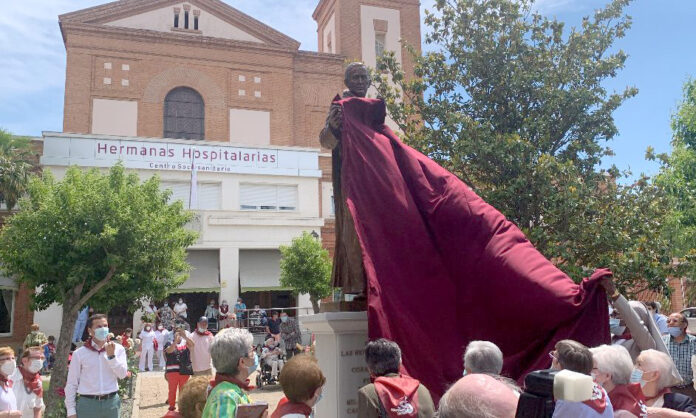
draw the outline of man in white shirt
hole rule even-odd
[[[121,345],[114,342],[106,342],[109,332],[107,316],[103,314],[96,314],[89,318],[87,325],[90,337],[83,346],[74,351],[69,368],[65,391],[65,402],[68,418],[118,418],[120,413],[120,399],[118,395],[118,380],[126,377],[128,369],[125,350]],[[76,394],[81,395],[76,402]]]
[[[195,345],[191,351],[191,358],[193,371],[195,376],[206,375],[212,375],[212,361],[210,351],[210,346],[214,338],[212,333],[207,329],[208,325],[208,318],[204,316],[199,318],[196,329],[190,334],[190,339],[194,341]]]
[[[22,413],[22,418],[34,418],[42,415],[42,411],[45,407],[42,396],[42,380],[39,371],[42,369],[45,358],[42,347],[29,347],[23,353],[20,366],[16,370],[12,378],[15,395],[17,403],[17,407]]]
[[[157,351],[158,365],[160,369],[164,370],[165,368],[164,348],[165,344],[169,339],[169,331],[165,329],[161,323],[155,332],[155,339],[157,342]]]
[[[144,328],[139,335],[139,337],[141,340],[141,352],[139,364],[139,371],[149,371],[153,370],[153,358],[155,351],[154,347],[155,343],[155,333],[152,329],[152,325],[148,323],[144,323]],[[146,366],[146,358],[147,360],[147,369]]]

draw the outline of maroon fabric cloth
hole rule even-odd
[[[422,154],[402,143],[384,123],[386,105],[379,99],[346,98],[335,102],[343,107],[341,184],[361,244],[367,284],[369,337],[395,340],[402,348],[405,370],[429,389],[437,402],[447,386],[461,377],[463,348],[472,340],[487,340],[496,343],[505,355],[503,373],[518,380],[532,370],[549,368],[550,360],[547,354],[560,339],[571,338],[592,347],[609,341],[607,298],[597,279],[612,273],[600,269],[577,285],[535,249],[518,228],[456,177]]]

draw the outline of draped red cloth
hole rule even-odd
[[[348,98],[335,101],[343,107],[341,184],[361,245],[367,283],[369,337],[395,340],[402,348],[405,372],[421,381],[437,400],[449,385],[461,377],[463,348],[472,340],[487,340],[498,344],[505,356],[503,374],[519,380],[531,371],[550,367],[550,359],[547,354],[559,340],[568,338],[593,346],[609,342],[607,297],[597,280],[611,272],[600,269],[577,285],[535,249],[518,228],[455,176],[422,154],[402,143],[385,124],[385,103],[377,99]]]

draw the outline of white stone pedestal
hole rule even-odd
[[[354,418],[358,416],[358,389],[369,382],[369,374],[364,359],[364,350],[367,339],[367,312],[329,312],[301,317],[302,326],[308,328],[315,334],[316,342],[316,355],[321,369],[326,377],[322,400],[315,408],[317,417]]]

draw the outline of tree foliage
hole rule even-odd
[[[70,167],[60,182],[48,171],[30,181],[27,198],[20,200],[20,211],[10,218],[0,232],[0,259],[6,272],[36,291],[31,302],[35,310],[47,309],[53,302],[64,306],[55,370],[52,375],[48,406],[55,406],[55,390],[64,385],[72,330],[79,308],[88,303],[98,311],[105,312],[117,305],[135,307],[143,297],[158,299],[185,280],[188,270],[184,250],[195,241],[196,234],[183,228],[192,215],[183,209],[181,202],[167,203],[171,192],[161,190],[157,176],[141,183],[136,174],[127,174],[123,166],[118,163],[106,175],[97,170],[83,171],[76,167]]]
[[[282,286],[291,287],[298,293],[308,293],[315,313],[319,313],[319,300],[330,295],[331,291],[331,275],[332,265],[328,253],[322,246],[320,242],[307,232],[303,232],[301,236],[293,239],[291,246],[280,246],[281,256],[280,266],[281,272],[280,282]]]
[[[35,157],[31,147],[30,139],[25,137],[19,137],[11,135],[7,130],[0,129],[0,203],[5,203],[8,210],[12,210],[26,190],[31,172],[34,168]]]
[[[430,30],[425,39],[427,53],[412,56],[415,62],[414,77],[407,77],[392,53],[379,60],[376,85],[405,141],[456,174],[487,201],[520,226],[537,248],[575,279],[585,276],[595,267],[612,267],[623,290],[635,291],[645,286],[662,291],[670,266],[670,245],[654,240],[667,207],[662,191],[644,177],[633,184],[622,184],[625,174],[614,167],[606,171],[596,168],[603,157],[613,154],[607,143],[617,132],[612,113],[626,100],[637,94],[637,88],[627,87],[622,92],[610,92],[602,85],[624,67],[628,55],[614,47],[615,41],[624,36],[632,21],[623,11],[631,0],[614,0],[568,31],[565,24],[532,11],[532,0],[436,0],[434,12],[426,12],[425,22]]]
[[[665,237],[674,245],[675,255],[683,271],[692,280],[696,279],[696,80],[690,80],[684,84],[683,95],[683,100],[678,109],[673,116],[672,123],[673,134],[672,145],[672,153],[668,155],[654,155],[653,149],[648,149],[648,157],[661,160],[663,168],[655,181],[665,189],[670,199],[671,214],[666,219]]]

